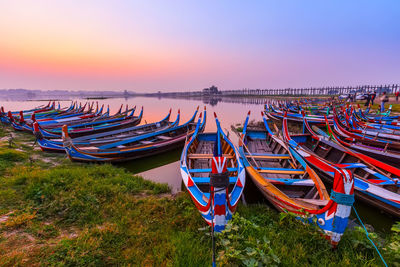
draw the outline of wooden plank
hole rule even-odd
[[[273,184],[282,184],[293,186],[314,186],[315,184],[313,180],[311,179],[300,179],[276,178],[271,178],[265,177],[265,179],[269,182]]]
[[[188,157],[190,159],[211,159],[215,156],[212,154],[189,154]],[[228,159],[232,159],[234,158],[233,155],[228,154],[224,154],[221,156],[228,158]]]
[[[298,200],[312,204],[320,206],[326,206],[324,205],[328,204],[329,200],[313,199],[308,199],[300,198],[295,199]]]
[[[305,172],[304,170],[298,169],[291,169],[273,168],[263,168],[256,171],[263,173],[268,173],[285,174],[295,174],[293,175],[300,174],[304,174]]]
[[[264,154],[258,153],[260,154],[252,154],[252,157],[256,159],[290,159],[289,155],[287,154]],[[246,157],[250,157],[250,155],[246,155]]]

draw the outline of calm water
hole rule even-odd
[[[251,110],[253,119],[261,120],[262,104],[246,104],[214,102],[212,104],[197,100],[175,99],[164,99],[140,97],[122,98],[95,100],[99,102],[99,105],[105,104],[110,106],[111,114],[117,111],[122,104],[130,107],[137,106],[137,115],[142,105],[144,109],[142,124],[148,123],[160,120],[165,117],[171,107],[172,109],[171,120],[175,120],[179,108],[181,115],[180,123],[183,123],[190,119],[198,106],[200,106],[199,111],[203,111],[205,105],[207,110],[207,115],[206,132],[211,132],[216,131],[216,126],[213,113],[216,113],[225,132],[229,131],[232,125],[243,122],[248,111]],[[181,179],[178,161],[180,157],[181,151],[180,149],[153,157],[117,164],[126,168],[134,173],[138,173],[151,180],[168,183],[174,193],[181,190]],[[48,103],[48,101],[5,101],[0,100],[0,106],[4,106],[5,111],[11,110],[14,111],[28,109]],[[238,137],[234,134],[230,132],[229,136],[234,143],[237,143]],[[59,101],[62,107],[70,105],[71,100],[66,101]],[[83,102],[94,100],[78,99],[71,99]]]
[[[249,109],[252,112],[251,119],[257,120],[261,120],[261,115],[260,113],[263,109],[262,101],[258,101],[260,104],[215,102],[211,103],[198,100],[172,99],[165,99],[138,97],[125,99],[123,98],[95,100],[101,104],[109,105],[111,114],[117,111],[121,104],[131,107],[137,105],[137,115],[142,105],[144,108],[144,114],[142,123],[148,123],[160,120],[167,114],[170,108],[172,108],[171,120],[175,119],[179,108],[181,111],[181,123],[186,121],[191,118],[197,106],[200,106],[199,111],[203,111],[203,107],[206,106],[207,112],[207,117],[206,132],[212,132],[216,130],[214,116],[214,112],[217,114],[223,129],[230,132],[229,136],[235,145],[238,140],[236,135],[230,131],[231,125],[242,124]],[[178,149],[173,151],[152,157],[118,164],[118,165],[127,169],[133,173],[141,175],[146,178],[157,182],[166,183],[171,187],[173,193],[181,191],[181,178],[179,170],[179,160],[182,149]],[[387,216],[372,208],[361,203],[356,203],[357,209],[364,222],[372,225],[376,230],[386,233],[390,232],[390,228],[395,220]],[[28,109],[48,103],[48,101],[4,101],[0,100],[0,106],[4,106],[5,110],[10,110],[14,111],[22,109]],[[71,100],[66,101],[60,101],[61,106],[70,106]],[[72,99],[83,103],[89,100],[81,99]],[[250,198],[254,193],[248,192],[246,198]],[[257,199],[254,201],[262,201],[262,199]]]

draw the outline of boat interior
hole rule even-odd
[[[187,165],[193,180],[202,191],[208,193],[210,190],[210,176],[212,165],[212,160],[216,143],[217,133],[202,133],[204,134],[199,134],[188,149],[187,158]],[[222,156],[227,159],[227,165],[229,176],[229,193],[233,188],[234,184],[236,183],[238,174],[237,170],[238,166],[233,148],[221,137],[221,144]]]
[[[293,157],[293,160],[287,149],[273,138],[267,135],[266,130],[251,128],[246,133],[245,144],[247,148],[244,151],[248,161],[258,172],[261,176],[289,197],[301,201],[318,206],[327,204],[327,200],[320,200],[318,190],[314,182],[304,168]]]

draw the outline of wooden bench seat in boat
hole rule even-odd
[[[267,181],[273,184],[282,184],[289,185],[308,186],[314,186],[315,184],[313,180],[311,179],[296,179],[278,178],[265,178]]]
[[[206,168],[204,169],[189,169],[188,171],[191,173],[211,173],[212,169],[210,168]],[[231,172],[237,171],[237,168],[227,168],[228,171]]]
[[[156,137],[162,140],[169,140],[173,138],[171,137],[166,136],[160,135]]]
[[[320,206],[326,206],[324,205],[328,204],[329,200],[313,199],[297,198],[294,200],[304,202],[315,205]]]
[[[246,157],[251,157],[255,159],[290,159],[290,158],[289,154],[279,154],[261,153],[251,153],[251,155],[247,153],[245,153]]]
[[[189,154],[188,157],[190,159],[210,159],[214,157],[213,154]],[[229,159],[233,159],[234,157],[232,155],[228,154],[223,154],[222,156]]]
[[[144,141],[140,141],[140,143],[145,144],[151,144],[154,142],[150,141],[142,140]]]
[[[261,173],[268,173],[285,174],[304,174],[305,172],[306,171],[302,169],[298,169],[282,168],[267,168],[261,167],[263,168],[258,168],[257,171]]]
[[[210,178],[208,177],[192,177],[193,182],[197,184],[206,184],[210,183]],[[229,183],[234,183],[232,184],[236,183],[237,177],[229,177]]]

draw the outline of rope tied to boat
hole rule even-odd
[[[349,206],[352,206],[355,200],[354,198],[354,194],[350,195],[345,194],[337,192],[332,190],[331,192],[331,196],[330,196],[332,200],[338,204]]]
[[[354,211],[354,212],[356,215],[366,234],[367,239],[369,240],[377,252],[381,259],[383,263],[386,267],[388,267],[388,266],[382,255],[379,250],[375,244],[369,236],[369,233],[366,228],[357,212],[354,206],[352,207]]]

